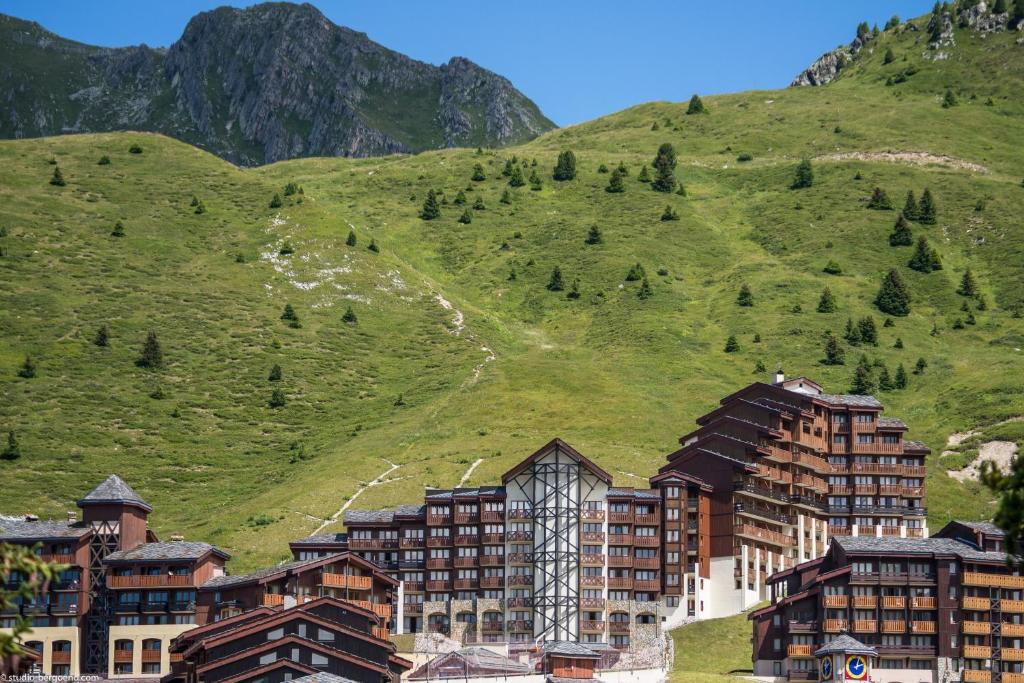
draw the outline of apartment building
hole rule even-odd
[[[814,653],[847,632],[877,652],[876,678],[894,683],[911,683],[948,681],[1020,683],[1024,676],[1024,577],[1008,569],[1004,552],[985,549],[990,539],[983,530],[979,539],[974,524],[953,522],[932,538],[907,538],[892,536],[835,536],[826,555],[775,574],[769,580],[772,605],[752,613],[754,674],[777,680],[819,680],[819,662]]]
[[[82,517],[70,512],[65,520],[42,520],[30,515],[17,518],[0,517],[0,542],[37,547],[45,560],[67,566],[45,591],[31,599],[18,599],[12,609],[0,614],[0,628],[12,628],[19,617],[29,618],[32,629],[25,644],[40,655],[42,671],[49,675],[99,674],[110,677],[157,677],[170,671],[170,639],[195,625],[196,590],[201,583],[222,573],[228,554],[208,544],[174,540],[160,543],[146,522],[152,509],[125,481],[113,474],[76,502]],[[26,577],[8,576],[8,582],[19,583]]]
[[[871,396],[826,394],[820,384],[803,377],[787,380],[780,369],[771,384],[756,382],[722,399],[718,408],[697,419],[698,428],[679,439],[681,448],[670,454],[660,474],[691,475],[709,487],[710,544],[708,561],[703,562],[697,580],[704,584],[705,606],[697,616],[725,616],[753,606],[767,597],[767,576],[823,555],[832,536],[921,538],[927,536],[924,496],[925,458],[929,451],[923,444],[905,439],[906,425],[899,419],[882,416],[883,405]]]

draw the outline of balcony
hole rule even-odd
[[[55,553],[43,553],[40,558],[45,562],[62,565],[73,565],[75,562],[75,557],[73,554]]]
[[[156,663],[161,661],[162,650],[158,649],[148,649],[144,648],[141,652],[141,659],[143,663]]]
[[[733,510],[738,514],[753,516],[779,523],[789,525],[793,525],[794,521],[791,516],[774,510],[766,506],[748,503],[736,503]]]
[[[924,487],[901,487],[901,495],[904,497],[924,497]]]
[[[651,535],[639,536],[634,536],[634,545],[642,547],[656,547],[661,545],[661,539],[657,536]]]
[[[828,474],[833,471],[832,465],[826,460],[820,457],[812,455],[807,453],[795,452],[792,459],[794,463],[810,468],[819,473]]]
[[[825,619],[823,623],[823,631],[829,633],[838,633],[848,629],[848,621],[845,619]]]
[[[608,521],[611,523],[633,523],[633,512],[608,512]]]
[[[425,546],[425,542],[423,537],[404,537],[400,539],[400,548],[406,549],[409,548],[421,548]]]
[[[809,488],[818,493],[825,494],[828,492],[828,484],[826,480],[809,474],[805,474],[801,473],[796,475],[793,482],[794,486]]]
[[[372,590],[372,577],[368,576],[360,576],[330,573],[323,573],[321,579],[322,585],[326,587],[340,588],[344,588],[356,590]]]
[[[450,547],[452,544],[452,540],[450,536],[432,536],[427,539],[426,545],[430,548],[441,547]]]
[[[791,621],[788,622],[788,628],[790,632],[811,633],[818,631],[818,623],[814,621]]]
[[[580,563],[583,565],[592,566],[596,565],[601,567],[604,563],[604,554],[582,554],[580,557]],[[613,565],[610,558],[609,564],[612,566],[619,566],[617,565]]]
[[[963,645],[963,657],[969,659],[991,659],[991,648],[987,646],[967,645]]]
[[[490,511],[486,510],[481,513],[481,521],[484,523],[500,523],[504,521],[504,511]]]
[[[962,679],[963,683],[991,683],[991,671],[982,669],[964,669],[962,673]]]
[[[510,509],[508,512],[508,519],[524,520],[533,518],[533,509]]]
[[[107,586],[112,589],[127,588],[168,587],[187,587],[192,586],[192,575],[172,575],[163,574],[159,575],[107,576]]]
[[[633,545],[633,534],[608,534],[608,545]]]
[[[480,541],[480,537],[477,535],[457,535],[455,538],[455,546],[472,546],[479,545]]]
[[[758,445],[758,450],[765,459],[781,463],[789,463],[794,461],[794,454],[775,445],[771,441],[761,440]]]
[[[373,636],[381,640],[389,640],[390,634],[388,628],[384,627],[378,627],[374,626],[376,627],[372,627],[372,632]]]
[[[533,575],[512,575],[507,577],[507,585],[512,586],[533,586]]]
[[[1003,661],[1024,661],[1024,649],[1011,648],[1003,647],[1001,650],[1001,657]]]
[[[454,566],[463,568],[479,566],[478,556],[461,556],[454,558]]]
[[[457,590],[476,590],[479,586],[479,579],[475,578],[459,578],[454,580],[454,588]]]
[[[632,589],[633,583],[633,579],[630,577],[608,577],[608,589]]]
[[[881,632],[884,634],[901,634],[906,632],[906,622],[902,620],[883,620],[881,623]]]
[[[397,548],[399,543],[397,538],[350,538],[348,542],[349,548],[354,550],[365,549],[382,549]]]
[[[876,633],[878,630],[878,622],[875,620],[855,620],[853,623],[853,632],[858,633]]]
[[[507,556],[509,564],[520,565],[533,563],[533,553],[512,553]]]
[[[847,536],[852,533],[852,529],[848,526],[844,526],[828,525],[828,536]]]
[[[604,609],[605,601],[603,598],[582,598],[580,601],[580,607],[584,609]]]
[[[426,560],[426,569],[444,569],[452,567],[452,558],[431,558]]]
[[[425,583],[421,581],[403,581],[403,587],[405,592],[411,592],[418,593],[423,592],[425,587]]]
[[[599,521],[603,521],[605,518],[605,514],[604,510],[596,509],[584,509],[581,514],[582,520]]]
[[[915,621],[917,620],[911,622],[911,632],[917,634],[932,634],[936,633],[936,622],[932,621]]]
[[[133,660],[133,650],[116,649],[113,651],[114,663],[131,663]]]
[[[479,522],[479,512],[456,512],[454,515],[454,520],[455,524],[474,524]]]
[[[70,664],[71,660],[71,650],[53,650],[51,653],[51,664]]]
[[[480,627],[482,632],[502,632],[504,629],[504,623],[502,620],[486,619],[480,622]]]
[[[480,578],[480,587],[486,589],[492,589],[501,588],[503,585],[503,577],[499,576],[494,576],[486,577],[487,576]]]
[[[580,620],[580,629],[582,632],[599,633],[603,633],[605,628],[605,622],[597,620]]]
[[[656,557],[652,558],[634,558],[634,567],[641,569],[659,569],[661,565],[659,558]]]
[[[825,595],[823,598],[824,607],[829,608],[835,608],[840,609],[848,607],[848,601],[849,599],[847,595]]]
[[[609,631],[614,634],[622,634],[629,633],[630,629],[630,623],[627,621],[611,621],[609,624]]]
[[[964,572],[962,580],[963,585],[970,586],[977,586],[996,587],[1010,589],[1024,589],[1024,576],[1016,576],[1001,574],[993,574],[974,572]]]
[[[791,644],[787,646],[787,657],[813,657],[814,645],[806,644]]]
[[[514,597],[506,599],[506,605],[510,608],[521,608],[532,607],[534,602],[532,597]]]
[[[603,587],[605,584],[605,577],[601,576],[580,576],[579,582],[581,586],[592,587]]]
[[[428,513],[427,516],[427,524],[433,526],[437,526],[450,525],[452,522],[452,518],[450,514]]]
[[[777,468],[762,464],[758,463],[753,464],[757,471],[753,473],[753,476],[767,479],[775,483],[788,484],[793,483],[793,475],[790,473]]]
[[[986,621],[963,621],[961,624],[962,632],[966,634],[979,635],[988,635],[991,631],[991,624]]]
[[[920,596],[911,598],[911,609],[926,610],[936,609],[937,601],[935,596]]]
[[[479,557],[479,564],[482,566],[502,566],[505,560],[504,555],[483,555]]]
[[[450,591],[452,587],[452,583],[449,581],[432,580],[426,582],[427,591],[438,592]]]
[[[747,524],[734,524],[734,531],[735,534],[777,545],[788,547],[796,545],[796,539],[776,531],[762,528]]]
[[[486,533],[481,536],[482,544],[500,544],[504,543],[505,539],[503,533]]]
[[[660,591],[661,585],[660,580],[646,580],[634,579],[634,590],[649,592],[655,592]]]
[[[881,601],[881,605],[883,609],[904,609],[906,605],[906,596],[882,596]]]
[[[1008,637],[1020,637],[1024,636],[1024,624],[1001,623],[1001,635]],[[977,622],[968,622],[972,624]]]
[[[835,485],[829,484],[829,495],[842,495],[847,496],[852,495],[853,487],[846,485]]]
[[[605,540],[605,536],[604,532],[585,531],[580,534],[582,543],[603,543]]]
[[[964,596],[962,599],[962,605],[963,609],[967,610],[988,611],[991,606],[991,602],[990,598],[986,597]]]
[[[873,484],[867,485],[859,484],[854,486],[855,495],[869,495],[873,496],[877,494],[877,486]]]
[[[511,632],[533,632],[533,622],[530,620],[514,620],[508,622],[508,630]]]
[[[533,531],[513,531],[508,533],[506,537],[509,542],[514,542],[533,541]]]
[[[754,484],[748,481],[735,481],[733,484],[733,491],[758,497],[768,500],[787,503],[791,500],[787,494]]]
[[[1002,612],[1020,613],[1024,612],[1024,600],[1001,600],[1000,605]]]

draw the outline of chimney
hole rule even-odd
[[[776,369],[773,378],[773,384],[777,385],[781,385],[785,380],[785,376],[781,366]]]
[[[29,513],[24,516],[24,520],[28,522],[32,522],[39,521],[39,517],[37,515]]]
[[[74,511],[67,511],[67,520],[69,524],[77,523],[77,513]]]
[[[184,539],[183,535],[179,534],[172,534],[169,538],[170,541],[175,542],[179,542],[184,541]]]

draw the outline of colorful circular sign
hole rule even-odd
[[[833,675],[833,671],[832,658],[829,656],[825,656],[820,663],[820,677],[822,681],[828,681],[832,679]]]
[[[864,656],[855,654],[847,656],[846,660],[845,675],[848,680],[866,680],[868,668],[867,660]]]

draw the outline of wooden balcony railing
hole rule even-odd
[[[814,648],[815,646],[807,644],[791,644],[787,646],[787,656],[792,657],[813,657]]]
[[[426,543],[427,547],[447,547],[452,545],[452,538],[449,536],[432,536],[427,539]]]
[[[969,610],[988,611],[991,606],[991,602],[990,598],[986,597],[964,596],[962,599],[962,605],[964,609]]]
[[[483,555],[479,557],[479,562],[481,566],[503,566],[505,559],[503,555]]]
[[[500,632],[504,630],[504,623],[502,620],[494,619],[485,619],[480,622],[481,630],[485,632]]]
[[[848,627],[848,621],[845,619],[825,619],[823,623],[823,631],[830,633],[837,633],[847,629]]]
[[[332,573],[324,573],[322,576],[322,584],[326,587],[344,588],[356,590],[368,590],[372,589],[372,577],[368,576],[361,576]]]
[[[809,467],[815,471],[821,473],[832,473],[832,466],[826,459],[806,453],[798,452],[794,452],[792,460],[794,463]]]
[[[518,519],[516,520],[531,519],[533,516],[533,509],[512,509],[508,511],[508,519]],[[601,518],[603,520],[603,513]]]
[[[511,575],[507,577],[507,584],[511,586],[529,586],[533,585],[533,575]]]
[[[605,514],[604,510],[594,509],[584,509],[581,514],[582,519],[587,520],[605,520]]]
[[[533,553],[512,553],[508,555],[508,560],[510,564],[533,564]]]
[[[904,609],[906,604],[906,596],[882,596],[881,601],[881,605],[883,609]]]
[[[647,591],[647,592],[660,590],[661,586],[660,580],[648,580],[634,579],[634,590],[641,591]]]
[[[481,521],[484,523],[500,523],[504,521],[504,511],[483,511],[481,514]]]
[[[454,588],[457,590],[467,590],[479,588],[479,579],[473,578],[454,579]]]
[[[1003,661],[1024,661],[1024,649],[1003,647],[1001,650],[1001,657]]]
[[[878,631],[878,622],[875,620],[854,620],[853,625],[853,632],[858,633],[874,633]]]
[[[435,580],[431,581],[427,580],[426,585],[428,591],[439,592],[451,590],[452,586],[451,581],[443,581]]]
[[[455,538],[455,545],[468,546],[477,545],[480,543],[480,539],[479,535],[457,535]]]
[[[133,660],[133,650],[114,649],[114,663],[131,663]]]
[[[962,580],[963,585],[972,586],[980,586],[997,587],[1011,589],[1024,589],[1024,576],[1016,576],[1000,574],[992,574],[976,572],[964,572]]]
[[[872,596],[856,595],[852,597],[853,607],[859,609],[875,609],[878,604],[878,596]]]
[[[608,585],[609,589],[632,589],[633,581],[631,577],[610,577],[608,580]]]
[[[383,640],[390,640],[390,633],[388,628],[384,627],[378,627],[374,626],[376,627],[372,627],[372,634],[377,638]]]
[[[991,683],[991,671],[983,669],[963,669],[961,680],[965,683]]]
[[[790,536],[785,535],[779,532],[766,529],[747,524],[736,524],[733,529],[736,534],[750,537],[777,545],[786,546],[792,546],[796,544],[796,539]]]
[[[1000,603],[1001,610],[1004,612],[1019,613],[1024,613],[1024,600],[1001,600]]]
[[[192,575],[172,575],[162,574],[160,575],[107,576],[107,584],[109,588],[134,588],[157,587],[185,587],[193,585]]]
[[[505,538],[503,533],[484,533],[481,538],[483,544],[499,544],[504,543]]]
[[[588,609],[603,609],[605,605],[605,600],[602,598],[581,598],[580,603],[581,608]]]
[[[605,622],[597,620],[580,620],[580,630],[584,632],[603,632],[605,627]]]
[[[902,620],[883,620],[881,624],[881,632],[887,634],[891,634],[904,633],[906,630],[906,622]]]
[[[967,634],[980,635],[990,634],[991,630],[991,625],[989,622],[971,621],[963,621],[961,624],[963,633]]]
[[[604,565],[604,554],[583,554],[580,558],[580,563],[583,565],[593,566],[594,565]],[[611,560],[616,558],[609,558],[609,566],[619,566],[612,564]]]
[[[919,596],[911,598],[911,609],[936,609],[937,601],[935,596]]]
[[[465,568],[478,566],[479,561],[477,556],[458,556],[454,558],[454,566]]]
[[[51,653],[51,663],[56,664],[70,664],[71,658],[71,650],[53,650]]]
[[[660,538],[657,536],[634,536],[634,545],[642,547],[655,547],[660,546],[661,542]]]
[[[283,605],[284,599],[284,594],[279,594],[265,593],[262,597],[262,606],[274,607]]]
[[[514,620],[508,622],[508,630],[511,632],[533,632],[533,622],[529,620]]]
[[[660,521],[658,516],[652,513],[636,513],[634,516],[635,523],[639,525],[654,525],[659,524]]]
[[[823,598],[823,603],[826,608],[846,608],[848,605],[848,595],[825,595]]]
[[[917,620],[911,622],[911,632],[917,634],[931,634],[936,633],[936,622],[932,621],[915,621]]]
[[[970,659],[991,659],[991,648],[986,646],[968,645],[963,646],[963,657]]]
[[[480,579],[480,584],[481,588],[501,588],[503,584],[503,577],[499,576],[485,576]]]
[[[633,545],[633,536],[630,534],[609,534],[608,539],[609,545]]]
[[[428,513],[427,518],[427,524],[433,526],[441,526],[450,525],[452,522],[452,518],[450,514],[438,514]]]
[[[612,523],[633,523],[633,512],[608,512],[608,521]]]
[[[630,623],[627,621],[609,621],[609,631],[615,634],[628,633],[630,629]]]
[[[660,569],[660,559],[656,557],[654,558],[634,558],[634,567],[641,569]]]
[[[1001,626],[1001,635],[1009,637],[1019,637],[1024,636],[1024,624],[1002,623]],[[972,624],[977,622],[968,622]]]
[[[153,663],[161,661],[162,651],[159,649],[147,649],[145,648],[141,650],[141,659],[143,663]]]
[[[431,558],[426,560],[426,567],[429,569],[444,569],[452,567],[452,558]]]
[[[580,585],[590,587],[603,587],[605,584],[605,576],[597,576],[589,575],[589,576],[580,576]]]
[[[351,549],[376,549],[397,548],[399,543],[397,538],[392,539],[370,538],[350,538],[348,542]]]

